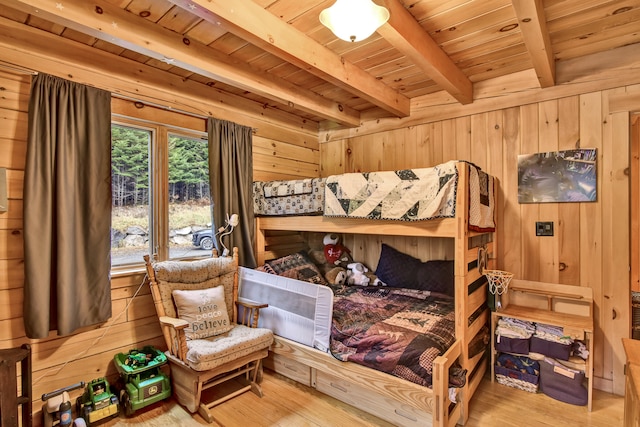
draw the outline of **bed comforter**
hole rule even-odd
[[[394,288],[364,287],[337,287],[334,291],[334,308],[331,334],[330,351],[338,360],[349,361],[382,371],[421,385],[430,387],[432,383],[432,365],[435,358],[443,354],[455,341],[454,299],[449,296],[422,291]],[[450,370],[450,386],[464,386],[465,372],[460,368]]]

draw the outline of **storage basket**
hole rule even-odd
[[[541,371],[540,372],[540,390],[548,396],[560,401],[579,406],[585,406],[588,402],[588,391],[584,385],[585,376],[584,372],[571,369],[564,366],[559,363],[546,359],[540,362]]]
[[[502,336],[496,336],[495,349],[500,352],[512,353],[525,355],[529,354],[530,350],[530,339],[523,339],[513,338]]]
[[[501,384],[529,392],[535,393],[538,389],[539,377],[539,362],[533,360],[525,356],[518,356],[502,353],[497,358],[495,367],[496,381]]]
[[[545,340],[532,335],[530,345],[530,352],[537,353],[541,354],[545,356],[562,360],[568,360],[571,352],[571,344],[564,344],[552,341]]]
[[[496,381],[500,384],[525,391],[535,393],[538,391],[539,381],[539,377],[535,375],[527,374],[505,368],[497,365],[495,368],[496,377]]]

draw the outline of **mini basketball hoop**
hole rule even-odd
[[[513,273],[508,272],[500,270],[484,270],[483,274],[487,277],[489,284],[489,290],[492,294],[497,295],[502,295],[508,288],[510,282],[514,275]]]
[[[484,270],[483,274],[487,277],[489,289],[489,292],[494,295],[495,305],[495,309],[498,310],[502,308],[501,295],[505,293],[508,289],[508,286],[514,274],[509,272],[498,270]]]

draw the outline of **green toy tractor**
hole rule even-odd
[[[98,378],[91,381],[86,385],[84,393],[76,399],[76,404],[77,414],[83,418],[88,426],[104,419],[118,417],[120,410],[120,404],[117,396],[111,392],[111,388],[106,378]]]
[[[130,350],[128,354],[119,353],[114,356],[114,362],[120,375],[119,394],[120,401],[126,416],[131,416],[139,409],[164,399],[171,395],[170,381],[161,368],[167,361],[165,354],[151,346],[145,346],[140,350],[136,349]]]

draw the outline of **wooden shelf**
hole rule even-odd
[[[504,307],[492,313],[491,318],[492,333],[491,346],[492,381],[495,381],[495,361],[497,352],[495,348],[495,332],[498,321],[502,317],[562,327],[565,335],[577,340],[585,341],[589,352],[589,356],[586,361],[573,359],[563,364],[570,368],[584,370],[588,383],[588,410],[592,411],[593,373],[593,341],[594,331],[592,290],[589,288],[529,281],[513,280],[504,296]],[[516,300],[518,303],[509,303]]]
[[[499,310],[494,313],[502,317],[510,317],[533,322],[559,326],[562,326],[565,330],[565,334],[575,339],[584,339],[573,337],[571,331],[577,330],[583,332],[593,333],[593,319],[589,317],[537,308],[515,305],[510,305],[505,308]]]

